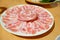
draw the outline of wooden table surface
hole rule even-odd
[[[58,36],[56,35],[60,35],[60,25],[59,27],[60,23],[60,3],[56,3],[58,4],[55,4],[55,6],[51,8],[45,8],[47,9],[53,14],[55,21],[54,25],[51,30],[50,29],[47,33],[34,37],[30,37],[30,38],[18,36],[12,34],[4,30],[0,24],[0,40],[56,40],[54,39]],[[24,4],[28,4],[24,1],[26,0],[0,0],[0,7],[4,7],[8,8],[15,5]]]

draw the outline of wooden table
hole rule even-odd
[[[45,8],[47,9],[53,14],[55,21],[55,23],[52,29],[46,33],[42,35],[35,37],[28,38],[24,37],[14,36],[16,35],[11,34],[3,29],[1,25],[0,26],[0,40],[56,40],[54,39],[58,36],[56,35],[60,35],[60,25],[59,27],[60,23],[60,3],[57,3],[57,5],[51,8]],[[0,7],[7,7],[7,8],[15,5],[24,4],[28,4],[24,1],[26,0],[0,0]]]

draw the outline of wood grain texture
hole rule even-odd
[[[56,36],[60,34],[60,3],[58,3],[55,7],[49,8],[45,8],[48,9],[53,15],[55,20],[55,24],[53,29],[50,33],[46,32],[48,33],[41,35],[43,36],[31,37],[32,38],[21,37],[14,35],[4,30],[0,24],[0,40],[55,40]],[[0,0],[0,7],[7,7],[8,8],[15,5],[26,4],[28,4],[24,1],[26,0],[12,0],[14,1],[10,0]]]

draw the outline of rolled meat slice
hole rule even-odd
[[[19,17],[21,21],[28,21],[35,20],[37,18],[37,14],[33,11],[31,9],[35,10],[34,9],[32,5],[31,8],[28,6],[22,6],[22,10],[23,9],[20,13]]]

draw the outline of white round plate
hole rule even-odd
[[[43,30],[39,32],[38,32],[35,34],[26,34],[19,32],[14,32],[6,28],[4,22],[2,20],[2,16],[4,16],[6,11],[6,10],[1,14],[0,21],[1,25],[3,28],[4,29],[10,33],[20,36],[35,36],[40,35],[48,31],[53,27],[54,21],[54,17],[53,16],[47,9],[43,8],[44,10],[48,12],[51,16],[52,20],[53,19],[51,24],[48,30]],[[18,6],[25,6],[23,5],[15,5]],[[9,9],[16,7],[14,6],[10,8]],[[41,8],[43,7],[37,6],[35,7],[39,7]],[[34,6],[35,6],[35,5],[34,4]],[[8,9],[7,8],[7,10],[8,10]]]

